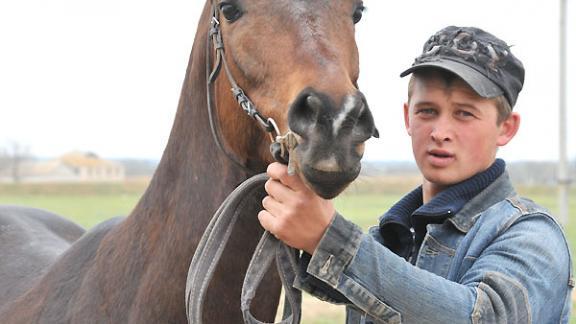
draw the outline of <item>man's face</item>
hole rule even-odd
[[[435,187],[439,191],[448,186],[465,180],[489,167],[494,161],[498,147],[506,144],[515,135],[519,122],[519,116],[515,113],[501,124],[497,125],[497,108],[494,100],[480,97],[463,81],[458,79],[448,85],[439,77],[415,78],[411,99],[404,107],[405,122],[408,133],[411,137],[414,156],[426,182]]]

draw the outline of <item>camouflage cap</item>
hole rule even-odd
[[[423,52],[414,62],[410,68],[401,73],[401,78],[419,69],[429,67],[435,67],[447,70],[457,75],[470,85],[481,97],[492,98],[503,94],[513,108],[524,81],[524,69],[522,63],[511,53],[510,48],[506,43],[493,35],[478,28],[449,26],[434,34],[424,45]]]

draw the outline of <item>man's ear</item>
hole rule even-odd
[[[521,119],[519,114],[515,112],[512,112],[509,117],[505,120],[499,125],[500,133],[497,139],[497,145],[502,146],[506,145],[516,134],[519,128]]]
[[[403,108],[404,115],[405,127],[407,131],[408,135],[410,135],[411,137],[412,134],[410,126],[410,108],[408,103],[404,103]]]

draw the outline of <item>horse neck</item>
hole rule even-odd
[[[183,238],[194,241],[203,230],[218,206],[235,187],[249,176],[246,171],[234,164],[217,146],[211,132],[208,114],[206,94],[205,55],[205,43],[200,32],[195,41],[172,130],[164,154],[147,190],[131,216],[142,225],[155,226],[160,223],[173,224],[174,228],[168,228],[170,236]]]
[[[206,95],[205,54],[205,33],[199,28],[190,59],[174,123],[166,149],[148,188],[134,210],[122,225],[109,235],[104,245],[115,250],[113,259],[105,263],[119,269],[114,276],[124,277],[131,282],[123,294],[133,294],[142,289],[142,284],[153,282],[161,282],[165,284],[147,287],[149,293],[139,301],[123,301],[133,303],[150,303],[146,298],[154,298],[154,304],[163,299],[167,305],[155,307],[167,309],[173,307],[183,310],[184,292],[188,268],[195,250],[206,226],[219,205],[234,188],[249,176],[243,169],[235,165],[220,151],[212,137],[208,116]]]

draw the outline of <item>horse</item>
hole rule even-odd
[[[0,213],[0,323],[186,323],[185,288],[188,269],[196,247],[211,216],[229,193],[244,180],[255,174],[263,172],[274,159],[269,149],[271,136],[262,126],[274,125],[276,135],[293,132],[298,142],[291,158],[297,173],[315,192],[327,199],[336,196],[358,175],[365,141],[377,133],[368,105],[357,85],[359,71],[358,50],[355,41],[355,25],[360,19],[364,8],[361,0],[207,0],[199,21],[173,126],[163,155],[146,191],[128,217],[110,219],[85,232],[82,228],[50,212],[24,207],[2,206]],[[262,230],[255,218],[239,220],[210,287],[203,311],[205,323],[242,323],[239,303],[242,278]],[[265,320],[273,320],[278,304],[280,285],[277,275],[271,272],[257,295],[255,315]],[[246,101],[238,105],[239,93],[229,94],[232,83],[240,87],[257,109],[257,114],[245,114]],[[223,61],[228,78],[218,75],[219,60]],[[222,34],[214,36],[215,25]]]

